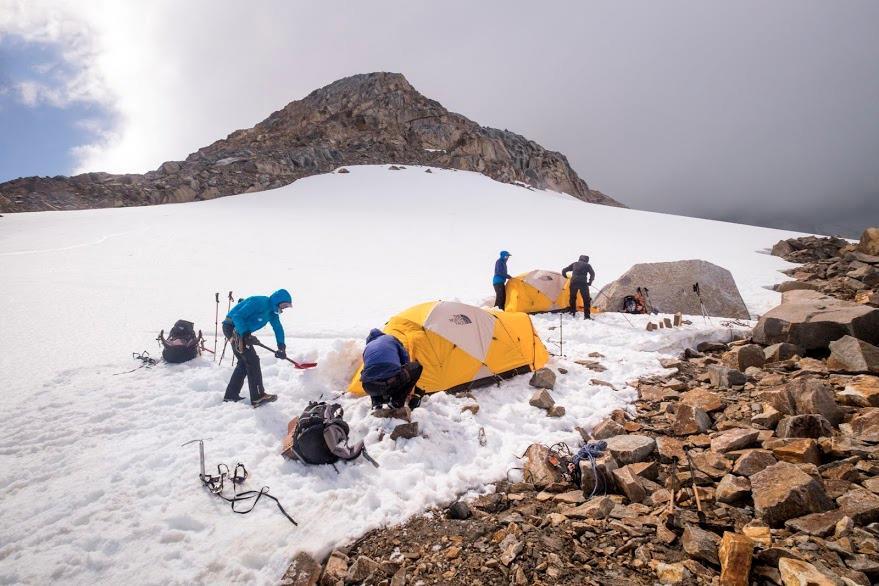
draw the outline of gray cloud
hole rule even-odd
[[[729,3],[640,0],[629,2],[559,2],[541,5],[525,1],[416,3],[377,1],[353,4],[268,2],[263,4],[218,6],[218,2],[160,2],[130,7],[111,2],[87,15],[71,13],[68,18],[87,18],[105,58],[87,66],[101,68],[121,123],[104,142],[83,149],[83,169],[141,171],[184,155],[238,128],[248,127],[288,102],[344,75],[379,70],[403,72],[420,91],[482,124],[512,129],[566,154],[580,174],[593,186],[636,208],[854,236],[868,223],[878,223],[879,143],[879,4],[871,0],[828,2],[821,0],[745,0]]]

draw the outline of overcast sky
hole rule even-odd
[[[52,175],[86,171],[143,172],[260,121],[275,110],[340,77],[368,71],[401,71],[420,92],[484,125],[511,129],[565,154],[588,183],[631,207],[856,237],[868,223],[879,224],[879,6],[876,0],[586,1],[539,3],[531,1],[430,2],[156,1],[152,2],[0,0],[0,181],[27,174]]]

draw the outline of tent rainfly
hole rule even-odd
[[[536,370],[544,366],[548,359],[548,352],[534,329],[529,316],[523,313],[484,309],[456,302],[433,301],[414,306],[392,317],[382,330],[401,341],[413,360],[420,362],[424,369],[417,386],[428,393],[463,390],[489,385],[511,376]],[[349,391],[355,394],[364,394],[360,380],[361,366],[355,374],[349,386]]]
[[[570,280],[563,277],[559,272],[544,270],[533,270],[513,277],[506,283],[506,311],[536,313],[565,311],[570,307],[569,301]],[[578,297],[578,310],[583,311],[582,299]]]

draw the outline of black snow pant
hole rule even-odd
[[[399,373],[383,381],[362,382],[363,388],[371,397],[373,407],[378,407],[386,403],[390,404],[394,408],[400,408],[405,405],[408,397],[415,387],[423,371],[422,365],[416,361],[403,365]]]
[[[506,293],[505,292],[505,284],[495,284],[493,285],[496,295],[495,306],[502,310],[505,308]]]
[[[238,361],[227,386],[224,397],[224,401],[235,401],[242,400],[240,394],[246,377],[248,383],[251,402],[258,400],[265,392],[263,384],[260,361],[253,345],[246,346],[243,352],[238,351],[237,342],[233,338],[234,326],[230,323],[224,321],[222,325],[224,336],[228,339],[234,354]]]
[[[585,310],[584,315],[584,319],[591,319],[590,311],[591,309],[591,298],[588,284],[585,282],[578,282],[572,281],[570,285],[570,310],[572,314],[576,315],[577,309],[577,294],[580,294],[582,298]]]

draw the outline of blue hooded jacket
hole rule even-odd
[[[361,382],[375,382],[387,380],[400,372],[402,366],[410,361],[409,354],[398,339],[392,335],[386,334],[377,329],[372,329],[366,340],[366,345],[363,352],[363,368],[361,375]]]
[[[504,284],[506,280],[512,278],[508,273],[507,266],[507,262],[508,256],[500,256],[495,264],[494,276],[492,283],[494,285]]]
[[[280,289],[269,296],[252,296],[234,306],[227,315],[227,319],[231,320],[236,331],[240,334],[247,334],[255,332],[270,323],[274,331],[278,346],[285,346],[285,334],[279,318],[279,311],[278,306],[282,303],[292,303],[292,297],[286,289]]]

